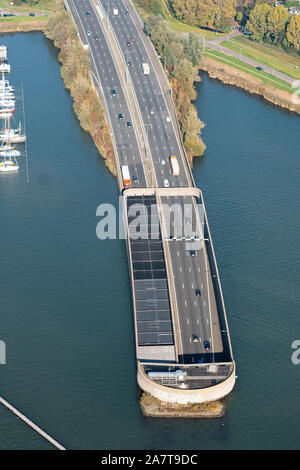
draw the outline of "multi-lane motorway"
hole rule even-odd
[[[137,21],[137,17],[129,0],[65,0],[65,4],[70,11],[79,30],[81,39],[88,47],[92,62],[91,68],[93,77],[103,96],[120,165],[128,165],[131,173],[137,177],[134,184],[136,188],[156,187],[182,190],[193,187],[193,183],[184,150],[179,140],[174,119],[170,119],[172,112],[168,104],[170,99],[161,83],[161,65],[152,60],[153,56],[146,37]],[[177,360],[183,363],[215,362],[217,354],[222,360],[224,345],[221,334],[219,313],[220,303],[216,299],[212,276],[217,276],[216,272],[211,272],[211,261],[208,256],[206,243],[211,243],[210,239],[203,240],[204,232],[196,198],[178,191],[178,195],[170,195],[157,196],[157,201],[161,209],[162,224],[167,226],[169,207],[179,207],[182,212],[182,221],[183,233],[175,238],[171,222],[169,234],[164,228],[164,254],[170,261],[171,270],[168,281],[173,284],[175,295],[173,317],[173,327],[178,324],[177,339]],[[176,155],[180,170],[178,176],[173,176],[169,160],[170,155]],[[202,240],[186,243],[192,226],[196,227],[195,233]],[[150,75],[143,75],[142,63],[150,64]],[[147,174],[151,169],[152,173],[150,180]],[[149,168],[148,158],[152,162]]]

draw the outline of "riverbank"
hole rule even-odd
[[[237,69],[234,67],[205,56],[203,59],[200,69],[208,73],[209,77],[222,81],[223,83],[238,87],[243,89],[250,93],[257,94],[273,104],[281,107],[293,112],[300,114],[300,102],[298,105],[299,100],[296,96],[267,84],[258,78],[252,76],[247,73]]]
[[[36,31],[43,31],[48,20],[48,18],[42,19],[33,19],[31,20],[27,18],[17,22],[15,21],[10,21],[6,18],[4,22],[1,18],[0,23],[0,34],[17,33],[29,32]]]
[[[112,174],[116,175],[116,170],[115,159],[111,142],[109,128],[104,115],[104,110],[99,101],[98,96],[93,86],[90,75],[90,60],[79,39],[72,20],[68,13],[61,10],[42,20],[34,17],[30,20],[26,19],[23,21],[0,21],[0,34],[15,33],[21,33],[33,31],[42,31],[47,38],[53,41],[56,48],[60,50],[58,59],[61,64],[61,74],[65,87],[69,90],[73,100],[73,108],[82,128],[90,134],[101,157],[103,157],[106,165]]]
[[[212,402],[208,402],[199,404],[186,404],[188,405],[165,403],[145,392],[143,392],[140,398],[140,404],[143,415],[147,417],[174,418],[219,418],[225,415],[226,407],[225,400],[220,400]]]

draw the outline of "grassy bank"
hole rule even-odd
[[[248,42],[248,44],[236,40],[226,41],[222,41],[221,45],[233,51],[240,53],[244,56],[254,60],[258,62],[263,65],[267,66],[290,77],[296,79],[294,80],[300,79],[300,60],[295,57],[293,62],[292,57],[287,54],[283,55],[285,57],[280,59],[269,52],[266,48],[263,50],[259,50],[253,47],[252,48],[252,43]]]
[[[205,52],[205,56],[213,59],[221,63],[234,67],[237,71],[241,71],[250,75],[261,81],[263,83],[287,92],[288,93],[292,94],[295,90],[289,83],[274,76],[268,73],[263,71],[259,71],[254,67],[246,63],[241,60],[231,56],[229,56],[219,51],[207,48]]]
[[[238,64],[235,58],[233,62],[226,56],[224,57],[215,51],[208,53],[207,50],[202,64],[201,69],[207,72],[211,78],[219,79],[224,83],[236,86],[242,88],[251,93],[260,95],[273,104],[278,105],[289,110],[300,114],[300,104],[293,100],[293,96],[291,92],[295,92],[295,88],[290,87],[285,81],[280,87],[274,85],[272,81],[262,75],[257,75],[262,72],[256,73],[253,67],[254,74],[244,63]]]

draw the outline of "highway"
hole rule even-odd
[[[158,186],[163,186],[164,180],[167,179],[171,187],[185,187],[190,185],[186,167],[183,163],[183,157],[181,147],[177,140],[173,122],[167,122],[166,118],[171,115],[167,106],[165,97],[159,81],[156,74],[156,70],[149,55],[144,43],[144,39],[133,19],[131,13],[131,8],[121,0],[117,0],[111,1],[101,0],[101,3],[108,16],[110,24],[116,36],[125,59],[126,63],[130,62],[128,69],[138,102],[144,125],[147,129],[149,144],[154,165]],[[172,176],[169,160],[170,155],[175,155],[179,157],[180,176]],[[150,65],[150,76],[143,75],[142,64],[146,62]],[[113,14],[114,7],[119,10],[118,16]],[[161,164],[163,160],[167,163],[165,165]]]
[[[143,120],[144,126],[148,128],[148,137],[150,150],[158,186],[163,187],[165,178],[169,181],[170,187],[183,187],[191,185],[188,173],[184,164],[184,156],[172,122],[167,122],[166,118],[170,114],[163,91],[157,76],[156,69],[145,46],[145,39],[139,30],[132,16],[132,10],[129,3],[122,0],[107,1],[101,0],[103,10],[106,14],[110,25],[114,32],[125,61],[128,66],[128,72],[131,79]],[[190,250],[186,250],[185,241],[176,241],[169,244],[177,301],[179,319],[181,330],[182,347],[185,355],[192,357],[206,352],[203,347],[204,341],[208,340],[216,352],[222,351],[222,344],[219,332],[213,289],[209,290],[209,278],[205,250],[196,250],[197,257],[190,257]],[[192,213],[191,217],[195,216],[192,198],[166,199],[163,204],[171,205],[178,202],[184,212],[184,205],[190,205]],[[177,155],[180,168],[179,176],[172,176],[169,160],[169,155]],[[150,76],[144,76],[141,64],[145,62],[150,64]],[[198,286],[203,294],[196,298],[195,290]],[[193,336],[199,336],[199,343],[193,343]],[[212,328],[212,316],[214,316],[214,322],[217,328]],[[118,14],[114,15],[114,8],[118,8]],[[167,163],[162,166],[162,159]]]
[[[120,161],[120,165],[130,165],[131,173],[136,175],[138,180],[135,186],[142,187],[146,187],[145,173],[142,158],[134,126],[127,128],[127,122],[133,122],[133,117],[128,105],[117,67],[114,61],[102,30],[99,26],[98,19],[94,10],[91,6],[89,0],[75,0],[67,2],[70,8],[77,25],[84,41],[88,45],[92,60],[92,74],[98,84],[104,97],[111,128],[112,129]],[[116,95],[112,95],[112,90],[116,90]],[[123,115],[123,119],[119,119],[119,114]],[[89,10],[89,17],[85,14]]]
[[[152,180],[157,187],[164,187],[167,179],[170,189],[193,187],[185,155],[176,133],[175,122],[165,119],[172,114],[158,77],[159,71],[151,59],[145,40],[132,15],[132,8],[127,0],[98,0],[66,0],[84,42],[88,44],[92,62],[92,72],[103,93],[120,163],[128,165],[131,173],[138,176],[138,181],[133,185],[137,188],[144,188],[148,186],[145,174],[145,163],[142,150],[142,140],[136,131],[137,124],[128,95],[124,90],[124,78],[121,74],[120,65],[116,63],[116,54],[108,44],[106,28],[111,28],[112,34],[117,42],[114,47],[121,51],[123,64],[129,64],[127,69],[129,85],[135,95],[138,110],[141,117],[149,145],[147,152],[151,159],[154,173]],[[221,335],[217,305],[212,280],[212,274],[206,248],[206,242],[197,240],[192,243],[186,243],[194,223],[196,236],[203,238],[204,231],[200,221],[196,198],[189,196],[159,196],[157,201],[162,211],[165,256],[169,257],[171,264],[171,271],[169,281],[174,283],[175,289],[176,313],[179,327],[180,345],[177,344],[177,360],[183,363],[214,362],[216,353],[221,359],[224,347]],[[166,234],[168,211],[174,204],[179,206],[183,215],[180,224],[183,228],[182,238],[174,239],[171,223],[170,232]],[[173,176],[169,160],[169,155],[176,155],[180,169],[179,176]],[[150,76],[143,75],[142,66],[144,62],[150,63]],[[113,14],[113,8],[118,8],[118,15]],[[129,121],[133,124],[130,128],[125,124]],[[118,114],[123,113],[123,120],[119,119]],[[116,90],[116,95],[112,97],[112,90]],[[205,345],[208,340],[210,346]]]

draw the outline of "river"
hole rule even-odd
[[[187,449],[298,448],[300,434],[299,413],[300,365],[293,365],[291,343],[300,338],[299,293],[300,273],[297,264],[299,256],[299,197],[300,117],[286,112],[240,90],[225,86],[204,76],[198,87],[197,107],[200,118],[207,124],[202,134],[207,147],[205,157],[195,161],[194,174],[198,186],[203,190],[223,287],[238,377],[237,384],[229,399],[226,416],[218,420],[165,420],[144,418],[139,409],[137,394],[133,319],[125,245],[124,240],[99,241],[95,234],[97,206],[103,202],[117,204],[118,192],[115,179],[108,171],[88,135],[82,131],[72,109],[72,101],[62,82],[55,47],[40,33],[4,35],[0,43],[8,46],[9,60],[12,66],[11,83],[18,87],[23,81],[27,122],[30,184],[26,184],[25,164],[18,175],[2,175],[0,180],[1,294],[0,312],[1,316],[0,338],[7,344],[7,365],[0,365],[0,394],[33,420],[68,449]],[[0,449],[48,449],[53,448],[7,410],[0,406]]]

